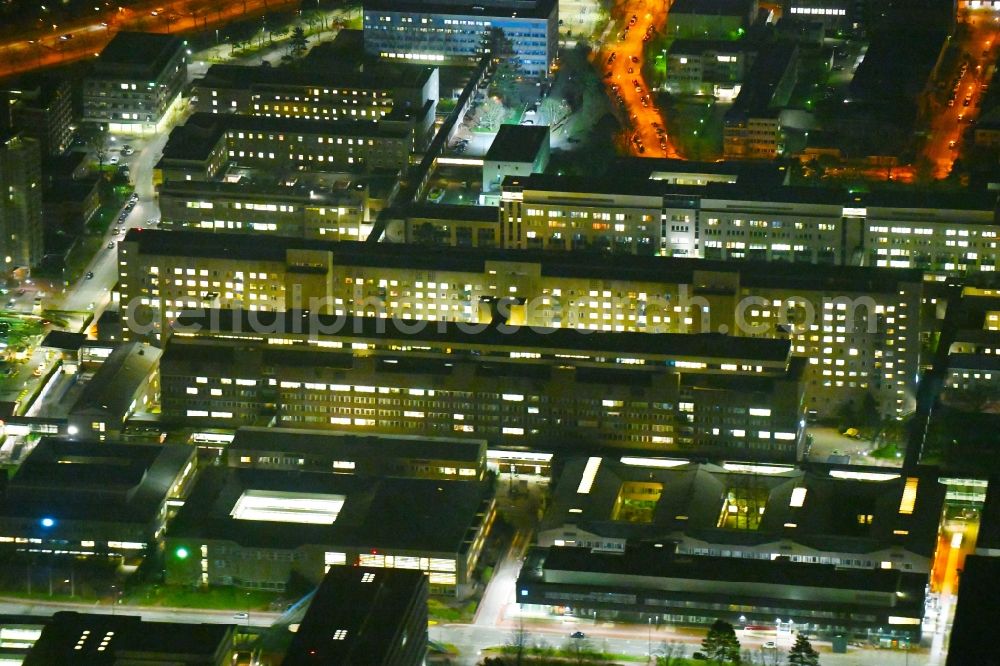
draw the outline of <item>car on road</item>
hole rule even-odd
[[[126,144],[122,147],[121,152],[123,155],[128,156],[133,154],[134,150],[131,146]]]
[[[763,649],[774,650],[778,649],[775,641],[766,641],[762,646]]]
[[[94,273],[92,271],[88,271],[85,276],[88,280],[93,278],[94,277]]]
[[[32,373],[34,377],[40,377],[43,373],[42,365],[35,368],[35,369]]]
[[[114,249],[115,245],[115,243],[116,242],[112,241],[108,243],[107,248],[110,249]]]
[[[109,158],[108,163],[111,165],[117,165],[119,162],[119,157],[116,155],[114,155]]]
[[[629,21],[629,25],[635,25],[639,17],[635,14],[633,14],[630,19]]]
[[[584,639],[586,636],[584,632],[580,631],[576,631],[572,633],[571,632],[570,637],[574,639]]]
[[[60,41],[68,41],[73,39],[74,35],[71,33],[65,33],[59,37]]]
[[[16,292],[18,296],[21,296],[25,294],[26,293],[24,289],[20,289]]]
[[[138,197],[137,193],[133,192],[130,196],[130,202],[134,202],[133,203],[138,201]]]
[[[240,612],[242,613],[236,613],[233,615],[233,619],[242,620],[244,620],[249,618],[249,614],[244,612]]]
[[[612,64],[615,60],[617,56],[617,52],[612,52],[607,61],[608,64]]]
[[[633,55],[632,57],[631,55],[631,61],[636,64],[639,62],[639,58],[637,56]]]

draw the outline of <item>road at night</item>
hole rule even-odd
[[[966,21],[970,31],[962,43],[962,59],[969,63],[958,79],[950,105],[934,109],[930,129],[930,133],[923,155],[933,166],[934,179],[947,178],[962,145],[963,134],[968,126],[978,118],[983,95],[996,62],[1000,37],[1000,23],[992,14],[979,16],[971,13]],[[944,83],[951,87],[953,78],[948,78]]]
[[[667,157],[676,158],[681,157],[667,135],[663,117],[655,105],[650,88],[642,73],[644,58],[644,48],[649,36],[662,31],[666,23],[667,13],[666,3],[649,0],[626,0],[617,10],[624,18],[615,25],[603,50],[598,51],[595,63],[604,79],[608,94],[621,106],[628,120],[628,149],[632,154],[653,157]]]
[[[233,22],[271,12],[295,9],[299,7],[299,0],[176,0],[172,2],[162,1],[120,11],[115,7],[95,15],[93,23],[59,27],[50,33],[35,39],[21,39],[0,44],[0,78],[6,77],[40,68],[69,63],[89,57],[95,57],[118,31],[129,30],[164,33],[177,33],[221,27]]]

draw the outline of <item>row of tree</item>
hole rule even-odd
[[[701,645],[702,652],[706,659],[710,663],[720,666],[727,665],[736,665],[744,663],[741,653],[741,647],[734,628],[730,623],[717,619],[710,628]],[[789,652],[785,663],[789,666],[819,666],[819,655],[805,636],[799,633],[793,646]],[[657,666],[671,666],[670,660],[658,660]],[[774,666],[777,666],[777,655],[775,654]]]

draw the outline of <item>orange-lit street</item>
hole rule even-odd
[[[52,31],[35,39],[26,39],[0,44],[0,78],[44,67],[67,63],[97,55],[116,32],[123,30],[175,33],[220,27],[246,17],[258,16],[268,12],[287,10],[299,7],[299,0],[173,0],[160,0],[145,6],[138,6],[127,9],[109,6],[94,15],[93,22],[85,25],[52,26]]]
[[[966,556],[974,552],[979,528],[979,511],[973,508],[951,509],[946,508],[946,515],[940,531],[932,569],[930,585],[932,591],[945,595],[957,594],[960,576]]]
[[[620,17],[609,36],[603,50],[597,52],[595,64],[603,77],[609,94],[622,110],[627,122],[627,137],[628,149],[632,154],[654,157],[680,157],[666,132],[664,119],[657,108],[649,86],[642,73],[644,61],[644,47],[652,36],[663,29],[667,16],[667,3],[650,0],[624,0],[614,11]]]
[[[947,178],[962,146],[963,133],[979,116],[982,97],[993,74],[996,63],[1000,36],[1000,21],[991,13],[969,13],[966,18],[969,33],[961,42],[963,49],[963,58],[959,71],[942,74],[951,77],[942,82],[948,87],[947,100],[944,106],[932,108],[933,118],[924,154],[933,167],[933,175],[935,179]]]

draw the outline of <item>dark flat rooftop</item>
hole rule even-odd
[[[397,88],[418,88],[423,86],[436,68],[426,66],[379,62],[365,64],[363,68],[357,67],[333,66],[327,62],[323,68],[264,67],[222,64],[213,64],[196,84],[209,87],[228,86],[243,88],[258,86],[272,86],[280,88],[287,86],[323,86],[381,90]]]
[[[623,554],[592,553],[588,548],[550,547],[544,558],[544,571],[566,571],[636,577],[634,587],[644,587],[648,583],[641,578],[670,578],[690,580],[708,580],[733,583],[748,582],[771,585],[863,590],[873,592],[895,592],[926,583],[926,574],[907,574],[898,569],[859,569],[839,568],[833,565],[799,563],[788,560],[767,560],[703,556],[690,556],[675,554],[668,548],[641,547],[627,549]]]
[[[176,36],[156,33],[132,32],[123,31],[117,33],[102,51],[97,62],[99,72],[104,65],[117,70],[123,68],[135,68],[158,73],[183,45],[183,41]]]
[[[405,215],[409,218],[442,219],[461,221],[489,222],[499,224],[499,212],[496,206],[471,206],[452,204],[413,204],[405,208]]]
[[[222,649],[232,641],[233,625],[219,624],[197,624],[143,621],[139,616],[77,613],[68,611],[58,611],[50,618],[41,619],[40,623],[45,625],[41,635],[23,662],[27,666],[78,665],[87,664],[97,666],[125,663],[166,663],[205,664],[214,663]],[[108,640],[106,648],[98,650],[104,639]]]
[[[947,666],[1000,666],[1000,654],[994,632],[996,628],[996,610],[997,600],[1000,595],[1000,557],[992,557],[971,555],[966,558],[961,575],[961,582],[948,651]]]
[[[414,326],[414,321],[350,316],[344,317],[304,312],[255,312],[228,310],[208,310],[201,312],[180,314],[176,320],[176,328],[197,331],[236,331],[251,334],[256,330],[268,331],[270,335],[306,333],[311,323],[316,323],[332,337],[397,340],[477,348],[489,347],[506,348],[520,347],[557,353],[561,350],[582,350],[612,354],[644,354],[670,359],[698,358],[741,359],[777,363],[787,362],[791,346],[787,340],[729,336],[711,333],[698,334],[646,333],[593,331],[582,332],[572,329],[484,324],[474,326],[453,322],[432,322],[425,326]],[[332,355],[323,351],[324,358]]]
[[[263,244],[253,235],[218,233],[208,234],[195,230],[156,230],[134,228],[127,233],[126,242],[138,242],[140,255],[225,257],[256,261],[284,261],[289,249],[325,250],[333,253],[335,265],[440,270],[486,273],[488,262],[509,262],[515,264],[540,264],[542,276],[695,284],[695,273],[740,273],[740,286],[766,288],[772,287],[851,292],[886,293],[897,291],[896,285],[902,282],[922,282],[922,271],[906,269],[812,265],[806,270],[799,264],[782,262],[722,261],[674,257],[608,255],[601,253],[471,248],[430,247],[388,243],[371,244],[347,241],[318,241],[276,237]],[[410,215],[432,218],[437,211],[466,220],[459,209],[471,208],[472,212],[497,209],[485,207],[422,205]]]
[[[423,14],[436,14],[470,16],[508,17],[515,15],[520,18],[548,18],[555,7],[557,0],[483,0],[474,4],[458,2],[415,0],[364,0],[363,5],[364,11],[386,11]]]
[[[404,138],[410,134],[409,130],[373,121],[340,120],[336,121],[258,116],[238,114],[216,114],[201,112],[191,116],[185,124],[172,130],[163,151],[163,159],[196,160],[206,159],[225,133],[235,131],[273,132],[293,134],[298,133],[328,136],[373,137]]]
[[[748,16],[751,8],[751,0],[675,0],[670,7],[670,13],[684,14],[729,15]]]
[[[416,550],[460,553],[491,492],[488,482],[408,479],[390,477],[374,479],[350,475],[221,467],[212,467],[203,471],[190,495],[171,525],[170,534],[172,538],[230,540],[241,545],[288,549],[306,545],[335,545],[396,550]],[[327,494],[346,496],[336,521],[328,525],[234,519],[230,513],[245,490]]]
[[[284,666],[312,666],[319,664],[359,665],[392,663],[387,653],[395,649],[408,622],[417,611],[416,605],[426,605],[425,576],[422,572],[400,569],[381,569],[335,566],[330,568],[317,590],[282,662]],[[332,639],[335,630],[345,630],[346,636],[340,640]],[[419,641],[420,637],[403,635],[407,641]]]
[[[488,161],[511,162],[524,162],[533,163],[542,147],[548,143],[550,130],[548,126],[535,125],[503,124],[497,133],[484,159]]]
[[[0,515],[23,518],[32,522],[43,516],[52,516],[57,522],[61,519],[151,523],[177,476],[193,455],[191,447],[180,445],[155,445],[85,442],[53,438],[42,439],[8,484],[5,495],[0,500]]]
[[[789,186],[762,188],[751,183],[709,183],[703,186],[693,185],[675,185],[660,180],[640,179],[632,177],[579,177],[542,174],[533,174],[529,176],[507,176],[503,182],[503,188],[519,187],[524,190],[542,191],[567,194],[567,199],[574,195],[598,194],[661,197],[690,198],[692,208],[702,199],[772,202],[776,204],[795,203],[837,205],[849,205],[846,191],[838,188],[820,188]]]
[[[344,456],[352,460],[370,458],[421,458],[478,462],[483,454],[483,441],[424,437],[410,437],[395,435],[364,435],[352,433],[335,433],[312,430],[284,428],[242,427],[237,430],[234,440],[227,448],[231,456],[237,452],[270,451],[312,453],[332,456]]]

